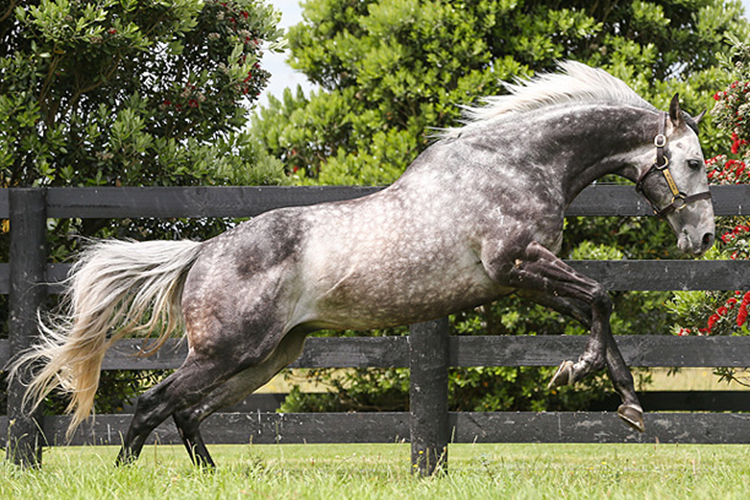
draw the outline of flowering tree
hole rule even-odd
[[[266,84],[269,74],[260,67],[262,42],[276,48],[281,34],[276,28],[277,14],[258,0],[166,0],[147,2],[132,0],[73,1],[67,0],[4,0],[0,2],[0,119],[0,186],[129,185],[220,183],[263,179],[269,168],[258,178],[254,164],[272,165],[252,144],[249,136],[237,133],[246,122],[247,108]]]
[[[715,103],[712,113],[715,123],[731,140],[729,152],[715,156],[707,160],[709,183],[714,184],[750,184],[750,174],[747,163],[750,159],[750,45],[731,35],[732,53],[724,59],[724,65],[732,76],[732,83],[714,95]],[[678,318],[678,325],[674,328],[677,335],[715,335],[748,334],[748,308],[750,304],[750,290],[737,290],[733,292],[677,292],[669,305]],[[718,220],[718,232],[720,236],[715,247],[705,258],[712,259],[750,260],[750,220],[746,217],[723,217]]]

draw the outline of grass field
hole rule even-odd
[[[620,445],[554,445],[542,444],[452,445],[449,451],[450,474],[424,479],[409,474],[409,444],[387,445],[284,445],[212,446],[212,452],[220,467],[211,473],[191,467],[184,450],[174,446],[147,447],[137,464],[120,469],[112,466],[117,449],[109,447],[54,448],[45,451],[43,469],[26,471],[4,462],[0,466],[0,499],[225,499],[246,498],[291,500],[306,499],[536,499],[679,499],[750,499],[750,446],[636,444]]]

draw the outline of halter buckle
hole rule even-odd
[[[667,140],[666,136],[663,134],[657,134],[654,138],[654,145],[658,148],[662,148],[666,146]]]

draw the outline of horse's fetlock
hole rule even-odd
[[[613,306],[611,297],[610,297],[609,293],[603,285],[597,283],[595,287],[592,290],[592,306],[597,309],[609,315],[612,311]]]

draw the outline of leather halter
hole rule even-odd
[[[669,158],[665,155],[664,151],[667,141],[665,134],[666,123],[668,115],[664,112],[661,112],[658,128],[658,132],[654,139],[654,144],[656,148],[656,159],[654,163],[640,178],[636,184],[636,190],[644,196],[649,202],[656,216],[660,218],[665,217],[675,211],[679,211],[690,203],[704,199],[711,199],[711,195],[709,191],[704,192],[691,195],[687,195],[679,190],[669,169]],[[660,209],[655,203],[653,203],[645,193],[643,185],[647,177],[652,173],[657,171],[662,173],[672,194],[672,199],[670,204]]]

